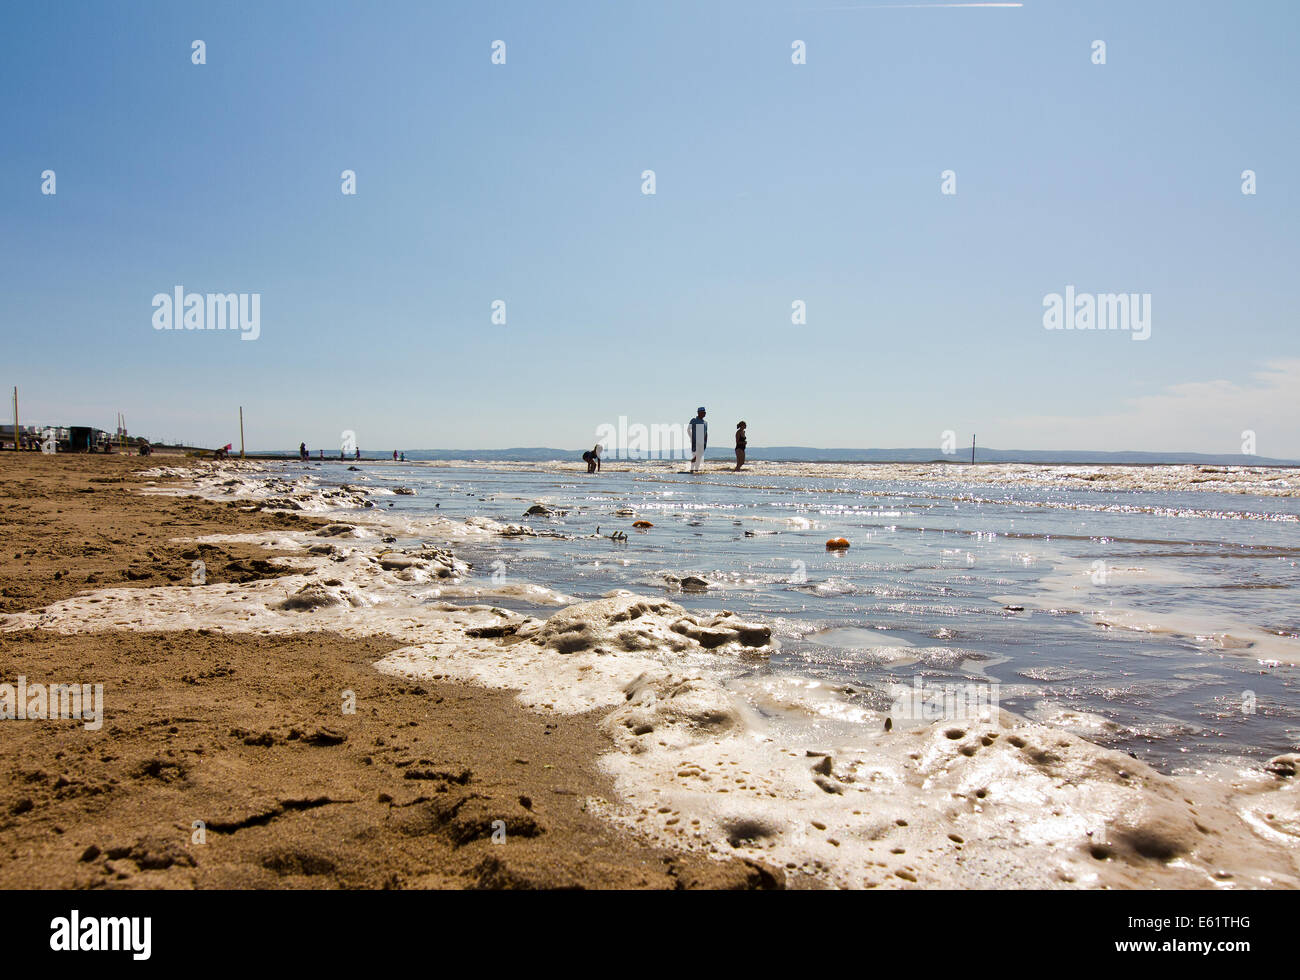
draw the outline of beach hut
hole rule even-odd
[[[92,439],[93,428],[84,426],[72,426],[68,428],[69,435],[67,452],[91,452],[93,444]]]

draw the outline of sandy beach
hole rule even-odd
[[[913,969],[937,938],[1014,962],[1109,964],[1154,952],[1230,965],[1287,943],[1286,893],[1300,891],[1300,361],[1292,280],[1300,255],[1293,184],[1300,6],[1290,0],[1066,3],[1007,0],[630,4],[337,3],[302,5],[228,1],[210,10],[167,3],[7,7],[5,352],[0,421],[0,889],[14,894],[5,949],[14,974],[84,964],[374,970],[380,944],[485,951],[493,963],[591,947],[588,920],[615,921],[594,946],[622,952],[682,917],[670,893],[782,892],[820,908],[794,920],[796,941],[837,931],[887,969]],[[695,944],[738,949],[733,909],[688,923]],[[512,894],[541,892],[546,914],[522,917]],[[565,911],[582,938],[562,945],[552,921]],[[444,901],[455,936],[433,936]]]
[[[776,649],[769,628],[724,611],[691,614],[669,600],[621,591],[584,603],[524,581],[473,584],[458,551],[471,542],[520,538],[534,529],[481,518],[409,520],[379,506],[402,488],[321,485],[311,474],[273,473],[260,464],[33,455],[3,458],[6,544],[0,567],[0,682],[103,684],[104,724],[94,731],[75,720],[7,722],[0,830],[9,887],[893,887],[1047,887],[1286,888],[1299,886],[1300,797],[1293,753],[1244,769],[1174,777],[1056,726],[1001,712],[964,721],[912,722],[853,707],[863,734],[846,743],[808,746],[765,733],[707,667],[726,660],[760,662]],[[553,611],[529,616],[490,604],[514,595]],[[850,710],[828,689],[816,711]],[[809,692],[791,688],[770,696],[808,705]]]
[[[612,780],[595,765],[610,743],[590,715],[544,716],[524,709],[506,692],[432,680],[415,683],[378,672],[372,665],[401,644],[382,637],[362,638],[322,630],[286,635],[222,635],[210,629],[104,629],[95,633],[24,629],[0,631],[0,681],[102,683],[105,707],[102,729],[90,731],[77,720],[5,721],[0,748],[0,886],[8,888],[746,888],[779,886],[783,875],[743,859],[724,861],[647,844],[589,813],[589,801],[613,797]],[[141,495],[142,472],[177,460],[3,453],[0,462],[5,547],[0,564],[0,596],[5,614],[35,609],[104,587],[139,591],[191,586],[193,562],[203,561],[209,586],[273,581],[287,572],[268,562],[279,552],[252,544],[185,541],[203,535],[312,530],[327,521],[176,496]],[[355,697],[355,715],[340,711],[345,690]]]

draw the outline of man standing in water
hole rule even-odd
[[[700,406],[697,410],[697,416],[688,422],[692,455],[690,472],[695,473],[700,471],[703,455],[707,445],[707,425],[705,421],[706,409]]]

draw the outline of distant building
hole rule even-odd
[[[113,452],[113,438],[111,434],[101,429],[83,426],[58,426],[20,425],[18,431],[18,449],[39,450],[52,439],[57,452],[78,452],[109,453]],[[10,424],[0,424],[0,445],[9,450],[15,449],[14,425]]]
[[[20,425],[18,433],[20,441],[20,448],[28,448],[35,447],[39,438],[39,427],[27,425]],[[14,449],[14,426],[10,424],[2,424],[0,428],[0,445],[7,449]]]

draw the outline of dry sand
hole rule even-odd
[[[743,888],[779,886],[783,876],[746,859],[721,860],[652,846],[593,816],[589,803],[612,796],[612,781],[595,763],[612,745],[592,715],[542,716],[521,707],[508,693],[435,681],[415,683],[383,674],[371,665],[401,645],[385,638],[343,637],[327,631],[287,636],[220,635],[204,630],[138,632],[116,629],[74,635],[29,628],[0,634],[0,681],[103,683],[107,708],[102,729],[90,732],[78,721],[0,721],[0,887],[302,887],[419,888],[514,887]],[[141,496],[139,472],[166,460],[0,453],[3,545],[0,561],[0,610],[29,611],[95,588],[188,585],[194,560],[204,561],[208,583],[249,582],[285,574],[259,545],[174,543],[201,535],[313,528],[327,522],[181,497]],[[355,715],[340,709],[345,690],[356,696]]]

